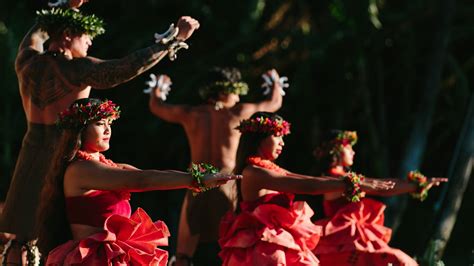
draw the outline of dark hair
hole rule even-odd
[[[331,168],[336,164],[340,163],[341,158],[339,158],[337,154],[331,154],[330,151],[336,143],[334,141],[340,134],[344,132],[343,130],[333,129],[326,132],[322,137],[319,145],[313,152],[315,156],[318,160],[318,166],[320,173],[327,174],[330,168]],[[346,170],[350,169],[348,166]]]
[[[46,255],[55,247],[72,239],[72,235],[66,213],[66,208],[64,190],[64,175],[67,167],[74,159],[77,152],[81,148],[83,127],[74,129],[63,129],[51,160],[51,165],[45,177],[40,197],[40,203],[37,214],[37,220],[38,246],[41,253]],[[77,103],[84,104],[102,102],[98,99],[90,98],[75,100],[73,104]]]
[[[205,79],[203,81],[202,88],[207,86],[212,83],[218,81],[224,81],[234,83],[242,81],[242,77],[241,73],[237,68],[233,67],[212,67],[208,72]],[[208,92],[206,96],[207,100],[216,100],[219,95],[219,91],[213,90]]]
[[[207,77],[207,82],[220,81],[238,82],[242,79],[240,71],[237,68],[233,67],[214,67],[209,70]]]
[[[271,136],[271,133],[251,132],[246,132],[241,134],[239,143],[237,151],[236,161],[236,165],[233,172],[235,174],[241,174],[247,165],[247,159],[251,156],[258,154],[258,149],[262,141],[269,136]],[[267,112],[255,112],[249,119],[260,117],[269,118],[273,120],[279,119],[283,120],[283,118],[275,113]],[[242,202],[241,187],[241,180],[236,181],[237,186],[238,202]]]

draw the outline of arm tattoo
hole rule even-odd
[[[88,67],[82,66],[78,67],[77,76],[75,76],[81,80],[77,80],[79,84],[89,85],[95,88],[111,88],[134,78],[155,65],[164,57],[167,52],[161,45],[155,44],[155,45],[139,50],[121,59],[100,61],[102,60],[89,58],[91,65]]]

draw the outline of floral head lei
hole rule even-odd
[[[105,32],[103,20],[94,15],[86,15],[77,10],[57,8],[53,8],[49,10],[44,9],[36,12],[37,16],[37,22],[40,28],[45,31],[49,33],[54,32],[60,32],[69,29],[74,34],[80,34],[84,33],[88,34],[92,38],[102,34]]]
[[[267,117],[261,116],[256,117],[248,119],[241,121],[240,125],[236,127],[241,133],[260,133],[273,135],[278,136],[282,136],[290,134],[290,123],[282,119],[274,119]]]
[[[314,154],[318,159],[320,159],[328,155],[333,157],[333,162],[337,162],[341,160],[343,147],[346,145],[354,146],[357,142],[358,139],[356,131],[341,131],[331,140],[325,142],[315,149]]]
[[[60,128],[67,129],[78,129],[87,126],[90,122],[100,120],[105,118],[113,120],[120,118],[120,107],[116,105],[116,104],[109,100],[104,101],[81,103],[75,103],[64,111],[59,113],[56,123]]]
[[[219,93],[230,94],[247,95],[249,88],[247,83],[243,82],[218,81],[217,81],[199,89],[199,93],[202,99],[207,99],[213,95],[215,95]]]

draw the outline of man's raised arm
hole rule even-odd
[[[149,91],[150,95],[149,104],[150,111],[156,116],[166,121],[174,123],[184,123],[186,118],[188,118],[191,110],[191,107],[187,105],[173,105],[165,103],[168,94],[171,89],[171,79],[166,75],[161,75],[155,76],[154,74],[150,74],[151,80],[146,83],[149,85]]]
[[[246,112],[249,116],[256,112],[263,111],[270,112],[274,112],[278,111],[281,107],[283,102],[283,94],[284,96],[283,86],[289,86],[285,83],[281,82],[281,78],[276,70],[272,69],[263,74],[265,82],[264,85],[268,88],[264,92],[267,96],[264,100],[254,103],[247,103],[241,104],[242,110]]]

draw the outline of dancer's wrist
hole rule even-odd
[[[174,26],[174,24],[171,24],[167,31],[162,34],[156,33],[154,35],[155,39],[155,43],[159,44],[160,46],[161,47],[168,51],[168,56],[171,61],[174,61],[177,57],[177,52],[181,49],[187,49],[190,47],[183,41],[178,39],[177,37],[179,33],[179,28]]]
[[[361,184],[364,179],[363,175],[352,172],[348,172],[344,177],[344,179],[343,179],[346,184],[346,189],[343,195],[344,195],[347,200],[351,202],[359,202],[364,196],[365,198],[365,192],[362,191]]]
[[[204,163],[194,164],[196,163],[191,163],[191,165],[188,169],[188,173],[192,176],[192,180],[190,187],[188,188],[192,190],[194,195],[212,189],[212,187],[208,187],[204,182],[205,176],[211,175],[219,173],[219,169],[209,164]]]
[[[407,179],[411,182],[417,185],[417,188],[415,192],[410,194],[412,197],[421,201],[423,201],[427,198],[429,189],[430,189],[429,183],[427,177],[425,176],[417,170],[413,171],[410,171],[407,176]]]

